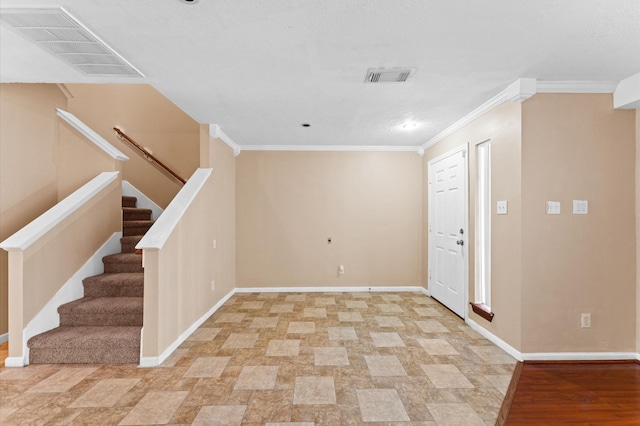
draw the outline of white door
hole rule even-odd
[[[467,150],[465,146],[429,162],[428,168],[429,184],[429,245],[428,249],[429,263],[429,289],[432,296],[462,318],[466,316],[468,245],[467,212]]]

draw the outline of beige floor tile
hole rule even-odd
[[[485,379],[489,381],[498,391],[505,395],[511,381],[512,375],[484,375]]]
[[[314,299],[314,302],[315,306],[321,306],[334,305],[336,304],[335,299],[336,298],[330,297],[318,297]]]
[[[334,377],[296,377],[294,389],[293,405],[300,405],[336,404],[336,397],[334,381]]]
[[[140,379],[105,379],[99,381],[89,390],[83,394],[70,405],[71,408],[80,407],[111,407],[140,381]]]
[[[378,304],[377,306],[381,313],[401,313],[405,312],[403,308],[396,304],[385,303],[387,304]]]
[[[185,373],[182,377],[189,378],[219,378],[230,361],[231,357],[198,357]]]
[[[259,310],[264,306],[264,302],[258,301],[252,301],[250,302],[244,302],[240,305],[239,309],[248,310]]]
[[[411,421],[400,398],[396,389],[357,389],[357,395],[363,422],[388,422]]]
[[[415,323],[423,332],[428,333],[446,333],[450,332],[442,323],[435,319],[429,319],[422,321],[415,321]]]
[[[350,309],[368,309],[368,304],[364,301],[359,300],[353,301],[346,300],[345,303],[346,307]]]
[[[232,333],[223,345],[222,348],[225,349],[229,349],[250,348],[254,347],[258,337],[258,333]]]
[[[424,349],[429,355],[459,355],[459,352],[444,339],[417,339],[418,342]]]
[[[279,321],[279,317],[255,317],[249,327],[250,328],[276,328]]]
[[[46,379],[38,383],[27,391],[30,392],[45,393],[54,392],[64,392],[70,389],[98,369],[97,367],[86,367],[82,368],[68,367],[63,368]]]
[[[169,421],[187,396],[189,391],[151,391],[145,395],[123,420],[118,424],[123,425],[136,425],[165,424]]]
[[[306,295],[287,295],[285,298],[285,302],[304,302],[306,299]]]
[[[263,292],[265,293],[260,293],[257,298],[260,299],[276,299],[279,297],[279,293],[275,292]]]
[[[216,336],[220,333],[221,329],[219,328],[199,328],[192,333],[186,340],[189,341],[210,341],[214,340]]]
[[[338,318],[340,322],[363,322],[364,320],[361,313],[359,312],[338,312]]]
[[[473,388],[474,386],[459,370],[454,364],[437,364],[439,365],[431,364],[423,364],[421,367],[429,379],[436,388]]]
[[[263,390],[253,392],[249,401],[243,420],[243,425],[248,425],[253,424],[258,425],[262,425],[267,422],[283,422],[291,420],[293,392],[292,388],[285,390]]]
[[[384,301],[389,302],[399,302],[403,301],[403,299],[400,295],[392,294],[385,294],[381,295],[381,297]]]
[[[309,321],[291,321],[288,326],[287,333],[294,334],[304,334],[315,333],[315,322]]]
[[[365,355],[365,360],[371,376],[378,377],[401,376],[407,376],[407,373],[399,359],[394,355]]]
[[[310,318],[326,318],[327,316],[326,308],[308,307],[304,308],[303,315],[303,317]]]
[[[295,305],[291,304],[273,304],[271,308],[270,313],[293,313]]]
[[[298,356],[300,347],[300,340],[282,340],[274,339],[269,342],[266,352],[266,356],[275,357],[281,357]]]
[[[405,345],[398,333],[392,332],[370,332],[371,337],[375,346],[378,347],[404,347]]]
[[[404,327],[405,325],[398,317],[394,316],[375,316],[375,320],[381,328],[382,327]]]
[[[357,333],[353,327],[328,327],[328,332],[329,340],[339,341],[340,340],[358,340]]]
[[[441,316],[443,315],[434,308],[415,307],[417,308],[413,308],[416,313],[420,316]]]
[[[28,367],[20,368],[6,368],[0,372],[0,381],[19,380],[27,380],[33,378],[33,377],[43,373],[47,369],[47,365],[29,365]]]
[[[267,390],[274,389],[277,377],[279,366],[244,366],[235,384],[234,390]]]
[[[176,349],[160,366],[160,367],[165,368],[170,368],[175,366],[182,358],[184,356],[188,353],[189,349]]]
[[[349,365],[349,360],[346,348],[342,347],[315,347],[314,350],[315,366],[344,366]]]
[[[489,364],[515,364],[517,361],[512,357],[508,354],[496,346],[490,345],[492,346],[469,346],[469,348],[481,358],[485,362]]]
[[[246,409],[246,405],[232,405],[228,406],[203,406],[198,413],[192,425],[201,426],[240,426]]]
[[[246,313],[224,313],[220,315],[220,316],[216,321],[216,323],[237,323],[242,322],[244,318],[246,315]]]
[[[264,426],[313,426],[316,424],[313,422],[275,422],[277,423],[272,422],[268,422],[264,424],[266,425]]]
[[[352,297],[356,299],[370,299],[372,298],[371,293],[364,291],[360,292],[353,292],[349,294]]]
[[[0,407],[0,422],[4,421],[7,417],[18,409],[19,408],[13,407]]]
[[[485,424],[475,411],[466,403],[443,403],[441,404],[427,404],[428,409],[436,422],[439,426],[485,426]]]
[[[416,297],[412,297],[411,300],[413,300],[416,304],[425,305],[438,304],[434,300],[429,297],[425,296],[420,296]]]

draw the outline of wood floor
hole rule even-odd
[[[497,424],[516,425],[545,425],[570,424],[601,425],[640,425],[640,364],[633,362],[603,363],[542,363],[526,362],[518,365],[514,374],[514,379],[505,399],[506,410],[501,413],[502,418]],[[507,406],[512,398],[510,408]]]

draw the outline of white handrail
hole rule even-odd
[[[15,250],[24,250],[61,222],[111,183],[117,179],[119,172],[102,172],[97,176],[38,217],[1,243],[0,248],[10,251]]]
[[[121,161],[126,161],[130,158],[123,153],[94,131],[80,120],[74,115],[66,111],[56,108],[57,115],[64,120],[75,129],[114,159]]]
[[[191,177],[166,208],[163,213],[134,248],[139,249],[151,249],[158,250],[162,248],[181,218],[195,198],[211,174],[213,169],[206,169],[200,168],[195,171]]]

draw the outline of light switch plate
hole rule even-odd
[[[497,201],[497,214],[500,215],[506,215],[508,212],[508,205],[507,201]]]
[[[588,200],[573,200],[573,214],[576,215],[584,215],[588,214]]]
[[[546,214],[551,215],[559,215],[561,212],[561,203],[558,201],[548,201],[547,203],[547,207]]]

